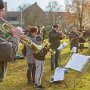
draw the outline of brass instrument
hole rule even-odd
[[[44,48],[45,46],[48,50],[49,48],[49,50],[52,55],[56,53],[53,51],[52,50],[50,47],[50,44],[44,40],[43,42],[44,44]]]
[[[24,35],[23,36],[22,34],[21,39],[22,44],[29,46],[32,46],[34,50],[35,53],[37,53],[42,49],[42,45],[38,45],[32,42],[32,40],[28,39],[28,37]]]
[[[35,53],[37,53],[42,49],[41,45],[38,45],[32,42],[32,40],[28,39],[28,37],[27,36],[23,34],[21,37],[21,40],[20,41],[22,44],[32,46],[35,51]],[[1,32],[4,32],[5,34],[5,32],[10,34],[11,30],[11,28],[16,28],[13,26],[4,19],[2,17],[2,20],[6,23],[2,24],[2,27],[3,31]]]
[[[20,42],[25,45],[32,46],[36,54],[37,53],[43,48],[43,47],[47,45],[47,49],[48,48],[50,49],[49,50],[52,54],[53,52],[49,47],[49,44],[44,41],[45,42],[41,45],[38,45],[32,42],[32,40],[30,40],[27,36],[23,34],[21,37],[21,38]],[[11,28],[16,28],[13,26],[5,20],[6,19],[0,18],[6,23],[2,24],[2,27],[3,31],[1,32],[4,32],[5,34],[5,32],[10,34],[11,32]],[[44,43],[45,43],[45,44],[44,45]]]

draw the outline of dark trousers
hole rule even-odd
[[[77,47],[76,53],[78,53],[78,43],[70,43],[70,49],[71,51],[73,47]]]
[[[60,53],[57,49],[55,52],[55,54],[51,55],[51,70],[53,70],[59,66],[58,62],[60,57]]]
[[[33,82],[34,84],[35,80],[35,68],[36,70],[35,65],[34,63],[32,64],[28,64],[27,74],[27,78],[28,82]]]
[[[80,43],[80,50],[83,50],[84,46],[84,43]]]
[[[7,62],[2,62],[4,61],[0,62],[0,81],[3,81],[4,77],[6,73],[7,67]]]

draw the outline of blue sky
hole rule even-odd
[[[58,1],[58,2],[63,8],[64,4],[64,0],[2,0],[6,2],[7,2],[7,7],[8,11],[16,11],[18,7],[19,6],[25,4],[25,3],[32,4],[36,2],[37,2],[40,7],[44,10],[46,9],[46,5],[47,6],[49,1]]]

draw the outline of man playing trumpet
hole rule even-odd
[[[60,40],[62,40],[64,34],[60,33],[59,30],[59,26],[57,25],[53,25],[52,29],[49,33],[49,39],[50,47],[54,52],[55,50],[55,54],[51,55],[51,70],[53,70],[57,67],[58,67],[59,56],[60,54],[58,50],[57,49],[60,45]]]
[[[9,40],[7,40],[5,35],[2,31],[0,26],[0,81],[3,81],[7,67],[7,62],[14,60],[14,59],[16,55],[16,53],[18,49],[19,42],[18,41],[20,40],[22,33],[19,29],[13,28],[11,28],[11,36]],[[2,0],[0,0],[0,19],[2,19],[2,18],[5,14],[4,4]]]
[[[33,45],[26,45],[26,53],[25,57],[27,62],[27,84],[34,84],[35,82],[35,58],[33,54],[33,53],[35,49],[32,47],[35,45],[31,44]],[[27,34],[28,39],[32,41],[31,43],[36,43],[36,38],[35,38],[37,34],[38,30],[36,27],[31,27],[29,30],[29,32]]]

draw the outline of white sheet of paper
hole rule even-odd
[[[53,78],[55,79],[52,81],[60,81],[64,80],[64,68],[57,67],[55,70]]]
[[[71,51],[71,52],[76,53],[77,49],[77,47],[73,47]]]
[[[60,49],[66,48],[64,47],[68,44],[65,42],[64,43],[60,45],[57,49],[58,50],[62,50]]]
[[[68,62],[65,67],[66,68],[70,68],[80,72],[84,71],[83,70],[86,66],[89,61],[90,57],[88,56],[83,55],[79,54],[73,54]]]

